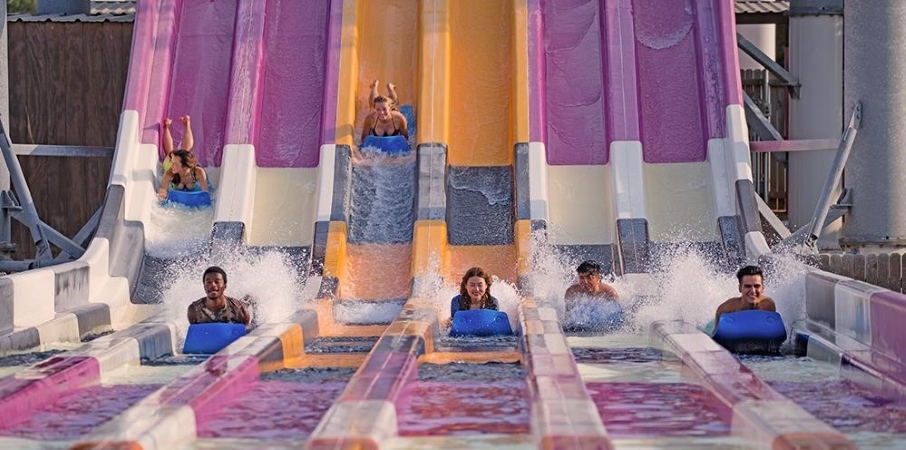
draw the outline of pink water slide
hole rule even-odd
[[[730,0],[554,0],[530,0],[530,56],[537,67],[531,75],[531,140],[546,142],[549,163],[556,165],[605,165],[609,160],[609,145],[615,141],[642,141],[645,162],[654,163],[694,162],[705,160],[708,139],[725,137],[725,110],[727,105],[741,103],[733,5]]]
[[[336,102],[325,94],[330,2],[302,2],[291,0],[229,0],[203,1],[164,0],[138,2],[132,57],[124,109],[139,111],[143,143],[159,145],[161,119],[191,115],[195,141],[194,152],[202,166],[220,166],[224,144],[253,144],[256,148],[256,163],[263,167],[317,167],[322,130],[324,103]],[[174,137],[178,147],[183,131],[174,119]]]

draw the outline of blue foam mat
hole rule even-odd
[[[244,324],[230,323],[204,323],[190,325],[187,332],[186,339],[183,349],[183,354],[214,354],[241,337],[246,335],[246,328]]]
[[[508,335],[513,333],[507,314],[503,312],[486,309],[459,311],[454,314],[452,323],[451,336],[458,336],[469,335],[476,336],[485,336]]]

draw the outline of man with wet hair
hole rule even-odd
[[[578,282],[569,287],[566,291],[565,296],[565,308],[567,313],[571,311],[581,299],[596,298],[594,299],[618,300],[619,296],[615,288],[601,281],[601,266],[596,262],[592,260],[586,260],[577,267]]]
[[[203,272],[203,280],[206,296],[190,304],[187,313],[189,324],[210,323],[240,323],[249,326],[251,319],[248,307],[243,301],[224,295],[227,284],[227,276],[224,270],[217,266],[210,266]]]
[[[738,279],[740,296],[731,298],[722,303],[717,309],[714,324],[715,331],[722,314],[736,312],[746,310],[753,310],[776,311],[776,306],[774,301],[770,297],[764,296],[764,283],[763,272],[760,267],[749,265],[738,270],[736,275]]]

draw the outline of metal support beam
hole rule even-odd
[[[826,227],[849,212],[851,206],[851,190],[845,188],[840,197],[835,204],[830,207],[824,222],[824,227]],[[798,229],[788,237],[784,239],[783,245],[793,247],[806,243],[808,236],[810,224]],[[816,249],[811,249],[816,251],[811,253],[817,253]]]
[[[755,45],[744,37],[741,33],[737,33],[738,47],[754,60],[762,65],[770,72],[779,78],[782,84],[790,88],[791,94],[794,98],[799,98],[799,89],[801,85],[797,77],[794,76],[770,57],[763,52]]]
[[[36,248],[36,256],[35,261],[38,266],[51,263],[53,258],[49,243],[46,238],[36,209],[20,165],[17,158],[12,152],[10,141],[4,129],[0,123],[0,148],[5,162],[9,171],[11,183],[19,198],[19,204],[22,208],[21,214],[23,218],[22,223],[29,229]]]
[[[832,201],[831,196],[841,180],[844,168],[849,157],[855,137],[861,125],[861,102],[856,102],[847,128],[842,136],[837,153],[815,211],[814,216],[808,228],[805,244],[811,246],[815,245],[825,225],[825,220],[831,207]]]
[[[780,133],[770,122],[764,115],[748,94],[743,93],[744,97],[745,111],[746,119],[749,126],[756,134],[764,140],[783,141],[783,137]]]

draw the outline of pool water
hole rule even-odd
[[[339,397],[355,369],[313,369],[287,370],[262,374],[261,379],[253,384],[238,398],[226,404],[214,416],[199,423],[198,432],[199,438],[250,439],[259,441],[306,440],[330,407]]]
[[[446,436],[502,434],[529,434],[529,406],[524,368],[520,365],[495,363],[481,364],[467,364],[453,363],[444,365],[420,364],[418,378],[405,386],[397,402],[399,436]]]
[[[778,356],[774,357],[742,357],[741,361],[779,393],[794,401],[811,414],[843,433],[862,449],[906,449],[906,397],[898,397],[841,377],[839,366],[824,363],[807,357]]]
[[[0,424],[0,435],[5,436],[54,441],[75,439],[88,433],[100,425],[116,416],[155,391],[161,385],[151,384],[131,384],[133,385],[95,386],[79,390],[59,398],[55,403],[33,413],[26,421],[14,425]]]
[[[695,380],[682,375],[680,363],[662,360],[660,352],[648,347],[573,347],[572,351],[579,367],[580,373],[610,435],[615,439],[651,437],[663,438],[686,437],[729,437],[732,412],[707,389]]]

